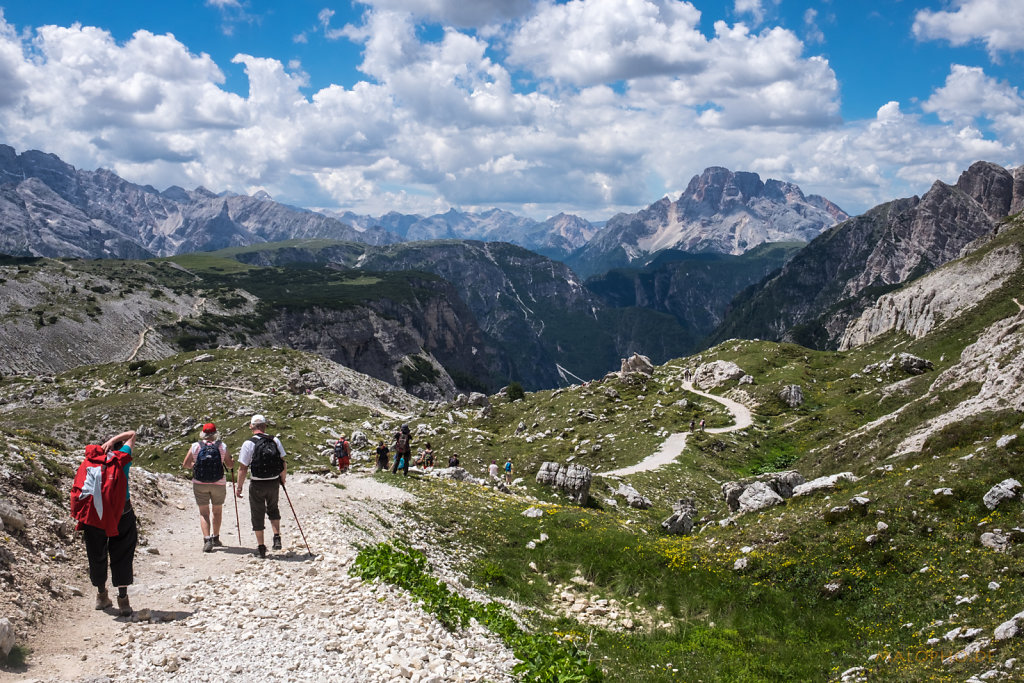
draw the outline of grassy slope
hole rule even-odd
[[[747,391],[758,407],[755,425],[741,433],[696,436],[675,465],[628,479],[655,503],[647,512],[609,505],[610,492],[595,478],[593,504],[581,509],[532,481],[540,462],[570,458],[599,472],[637,462],[693,416],[706,416],[711,426],[727,423],[725,412],[680,388],[681,359],[660,367],[650,381],[635,384],[612,380],[563,391],[536,392],[510,405],[497,398],[491,416],[442,411],[414,420],[418,444],[430,439],[442,460],[454,449],[471,472],[481,477],[489,461],[512,457],[529,497],[502,495],[484,487],[416,478],[396,480],[421,496],[398,535],[424,535],[463,560],[468,577],[497,597],[511,598],[533,609],[526,616],[536,628],[578,639],[614,681],[761,681],[828,680],[849,667],[866,666],[877,679],[889,681],[962,680],[1024,653],[1024,640],[1001,643],[995,653],[948,666],[939,661],[966,643],[925,644],[957,626],[992,628],[1024,608],[1024,553],[1018,545],[1003,555],[979,546],[982,531],[1019,525],[1023,511],[1019,498],[990,513],[980,502],[988,488],[1007,477],[1024,478],[1024,417],[1011,412],[987,413],[931,438],[923,453],[890,460],[895,445],[922,421],[947,410],[973,389],[921,399],[938,373],[956,363],[960,350],[992,322],[1017,312],[1011,297],[1024,298],[1024,276],[1018,273],[973,310],[918,341],[894,334],[862,349],[839,354],[755,341],[726,341],[700,358],[734,360],[757,380]],[[156,374],[142,377],[121,364],[87,368],[59,375],[51,389],[66,399],[58,408],[25,408],[5,415],[8,426],[79,443],[168,413],[174,420],[139,449],[146,467],[176,471],[196,423],[214,418],[227,433],[256,411],[268,413],[306,466],[321,466],[315,455],[327,435],[318,430],[381,419],[355,404],[332,410],[301,396],[280,395],[263,399],[197,388],[197,381],[260,388],[319,360],[293,351],[223,352],[211,363],[185,366],[186,354],[159,362]],[[675,499],[691,495],[709,522],[728,514],[718,492],[720,482],[777,466],[793,466],[809,477],[850,469],[862,479],[835,492],[802,498],[724,527],[714,524],[690,537],[663,537],[659,525]],[[619,600],[636,618],[637,630],[611,631],[587,626],[555,609],[559,593],[578,573],[588,580],[587,594]],[[936,369],[919,377],[863,375],[863,366],[887,358],[896,349],[932,359]],[[868,514],[826,523],[824,513],[859,493],[871,499]],[[788,409],[775,397],[780,386],[801,384],[807,400],[799,409]],[[900,418],[859,436],[849,436],[860,427],[909,403]],[[28,379],[3,380],[7,396],[29,389]],[[875,546],[865,543],[880,521],[889,526]],[[1003,232],[995,241],[1021,241],[1020,226]],[[931,490],[950,486],[953,498],[940,504]],[[545,509],[540,520],[521,516],[530,505]],[[531,551],[525,545],[543,532],[551,538]],[[995,437],[1018,435],[1005,449],[995,447]],[[839,594],[830,598],[822,588],[837,581]],[[740,556],[750,561],[743,572],[732,569]],[[83,388],[93,391],[84,401],[73,398]]]
[[[637,461],[656,447],[663,429],[679,429],[694,408],[649,411],[657,399],[666,406],[683,397],[676,380],[682,360],[663,366],[645,388],[610,382],[562,392],[539,392],[513,404],[499,404],[489,419],[466,418],[433,437],[435,448],[459,450],[477,475],[489,459],[510,456],[527,478],[526,491],[544,503],[545,515],[537,521],[520,514],[534,502],[467,485],[422,480],[403,482],[425,501],[409,514],[437,528],[438,541],[466,555],[466,572],[493,593],[532,605],[540,628],[580,635],[614,681],[702,680],[707,681],[826,680],[853,666],[866,666],[872,674],[886,681],[961,680],[1024,654],[1022,640],[1011,640],[964,662],[942,665],[941,659],[961,649],[968,641],[926,643],[958,626],[992,629],[1024,608],[1024,553],[1018,545],[1001,555],[979,545],[981,532],[1020,525],[1022,509],[1020,498],[991,512],[981,502],[986,491],[1004,478],[1024,476],[1024,417],[1011,411],[985,414],[946,429],[928,441],[923,452],[891,460],[895,445],[923,421],[945,411],[974,392],[972,385],[952,395],[925,394],[937,374],[957,362],[960,350],[991,323],[1017,311],[1010,298],[1024,294],[1024,277],[1019,273],[971,311],[919,341],[892,334],[865,348],[842,354],[764,342],[728,341],[702,355],[702,360],[732,359],[758,380],[748,391],[759,406],[755,426],[736,435],[700,435],[674,465],[629,480],[656,504],[647,512],[612,507],[599,477],[592,488],[596,501],[580,510],[531,482],[541,460],[565,461],[579,440],[601,441],[599,453],[584,447],[575,460],[598,471]],[[809,477],[851,469],[862,479],[835,492],[789,500],[787,505],[688,537],[663,537],[658,526],[675,498],[694,495],[701,513],[716,521],[727,515],[717,483],[775,466],[793,466]],[[552,610],[563,587],[578,572],[591,581],[591,594],[633,604],[645,625],[638,633],[591,629]],[[896,349],[933,359],[936,369],[921,376],[862,374],[863,366],[886,359]],[[867,514],[827,523],[824,513],[857,494],[871,499]],[[807,401],[794,411],[774,397],[781,385],[801,384]],[[900,418],[859,436],[849,437],[858,427],[910,403]],[[521,421],[530,435],[553,432],[530,443],[512,435]],[[575,416],[584,407],[610,421],[586,422]],[[1021,241],[1020,225],[992,242]],[[551,539],[531,551],[525,544],[543,532]],[[1018,435],[1006,448],[996,448],[995,437]],[[931,491],[947,486],[954,492],[948,502]],[[822,587],[836,581],[839,594],[830,598]],[[621,403],[604,395],[606,385],[619,391]],[[749,558],[746,571],[732,570],[740,556]],[[420,428],[445,424],[437,415]],[[483,430],[479,440],[466,434],[470,428]],[[872,546],[864,540],[873,533],[882,539]]]

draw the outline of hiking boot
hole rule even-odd
[[[107,608],[112,607],[112,602],[107,592],[106,591],[102,591],[97,593],[95,608],[97,610],[103,610]]]
[[[204,553],[208,553],[212,551],[214,546],[213,537],[209,537],[204,540],[203,551]]]
[[[132,609],[129,600],[127,596],[124,597],[118,597],[117,601],[118,605],[118,609],[120,616],[132,616]]]
[[[261,558],[265,558],[267,550],[266,546],[262,544],[258,546],[257,551],[257,555]]]
[[[219,538],[219,535],[215,535],[211,537],[213,546],[216,547],[222,547],[223,545]]]
[[[281,536],[278,534],[273,536],[272,548],[275,550],[282,550],[282,545]]]

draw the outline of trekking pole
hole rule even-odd
[[[279,478],[282,490],[285,492],[286,498],[293,513],[296,523],[307,549],[309,556],[312,557],[313,555],[306,540],[300,523],[287,491],[283,480]]]
[[[239,546],[241,546],[240,525],[237,501],[237,496],[235,492],[234,477],[234,468],[230,468],[231,477],[230,478],[232,487],[231,496],[234,501],[234,505],[236,513],[236,528],[238,535]]]

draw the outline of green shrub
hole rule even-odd
[[[506,394],[509,402],[513,402],[525,398],[525,392],[521,384],[517,381],[513,381],[507,386]]]

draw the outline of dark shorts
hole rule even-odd
[[[281,516],[278,505],[280,488],[280,482],[277,478],[272,480],[251,480],[249,488],[249,497],[252,527],[253,531],[261,531],[265,529],[264,517],[272,521],[280,520]]]

